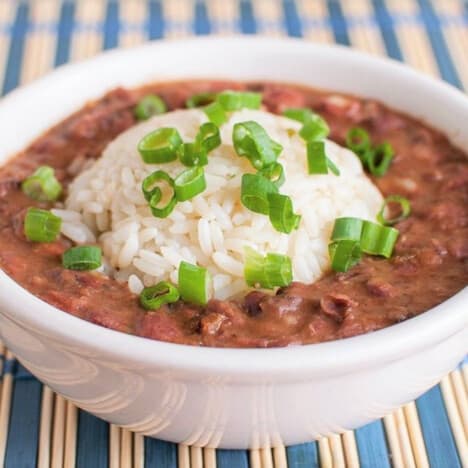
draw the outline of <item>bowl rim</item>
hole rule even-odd
[[[384,361],[396,360],[413,352],[435,344],[461,331],[468,329],[468,317],[463,308],[468,302],[468,286],[437,306],[415,317],[398,324],[373,332],[349,338],[322,343],[266,349],[215,348],[176,344],[149,339],[112,330],[89,322],[62,311],[38,298],[17,283],[0,269],[0,312],[15,323],[46,336],[51,340],[63,340],[103,356],[139,366],[159,366],[196,374],[204,373],[208,375],[239,376],[254,378],[267,375],[279,380],[301,379],[310,374],[317,375],[356,371],[360,369],[379,365]],[[407,79],[418,80],[444,96],[444,98],[462,100],[468,111],[468,97],[450,85],[425,75],[391,59],[378,57],[342,46],[318,44],[298,39],[236,36],[211,37],[154,41],[130,48],[107,51],[86,60],[64,65],[30,84],[13,91],[0,101],[0,109],[15,102],[24,92],[33,93],[51,79],[61,79],[84,67],[96,66],[105,61],[130,54],[135,50],[155,52],[159,49],[175,46],[182,47],[195,43],[202,48],[205,43],[217,43],[219,47],[244,47],[255,42],[257,47],[286,47],[306,53],[325,51],[340,56],[344,54],[358,61],[372,61],[375,65],[405,75]]]

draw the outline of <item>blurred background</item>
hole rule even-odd
[[[393,58],[404,61],[425,72],[436,75],[461,88],[468,86],[468,2],[461,0],[227,0],[34,0],[27,1],[0,0],[0,69],[3,79],[2,89],[5,93],[20,83],[34,79],[52,67],[71,60],[77,60],[94,55],[102,49],[132,46],[149,39],[173,38],[209,34],[243,34],[288,35],[318,42],[334,42],[359,48],[374,54],[388,55]]]
[[[134,46],[148,40],[172,39],[197,35],[260,34],[274,36],[289,36],[322,43],[338,43],[405,62],[427,74],[439,77],[462,90],[468,89],[468,1],[459,0],[135,0],[0,0],[0,89],[4,94],[62,64],[87,58],[105,49]],[[119,468],[129,467],[186,468],[253,468],[364,467],[368,468],[413,467],[453,468],[468,467],[468,406],[466,394],[468,386],[468,361],[419,399],[381,420],[352,432],[299,446],[250,451],[220,451],[194,448],[144,438],[103,422],[81,411],[33,378],[0,343],[0,468],[46,467]]]

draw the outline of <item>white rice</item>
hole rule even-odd
[[[70,186],[64,209],[58,209],[53,212],[63,219],[62,233],[77,243],[100,243],[110,274],[121,281],[127,281],[132,292],[139,293],[143,287],[164,280],[176,281],[178,264],[183,260],[205,266],[212,273],[215,297],[224,299],[240,292],[246,287],[243,277],[243,248],[248,245],[261,253],[276,252],[289,255],[292,259],[294,280],[310,283],[318,279],[329,267],[327,248],[334,219],[341,216],[353,216],[373,220],[382,202],[382,195],[366,176],[357,157],[351,152],[330,141],[326,142],[327,154],[340,169],[342,175],[308,175],[305,144],[298,134],[300,123],[262,111],[243,110],[232,114],[229,121],[221,127],[222,145],[210,153],[209,162],[205,169],[208,188],[192,200],[177,204],[170,216],[164,219],[154,218],[141,191],[141,183],[146,176],[158,169],[163,169],[174,177],[186,168],[177,161],[157,166],[145,164],[137,150],[137,144],[144,135],[159,127],[177,127],[184,141],[193,141],[200,125],[207,120],[202,111],[195,109],[177,111],[157,116],[126,131],[107,146],[100,159],[78,176]],[[284,149],[279,159],[285,170],[286,181],[280,190],[291,197],[296,212],[303,216],[299,228],[288,235],[277,232],[271,225],[268,217],[248,211],[240,202],[241,174],[254,171],[247,159],[237,156],[232,145],[232,129],[235,122],[254,120],[264,127],[271,138],[282,144]]]

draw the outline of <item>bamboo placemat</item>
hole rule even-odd
[[[461,0],[247,0],[78,0],[34,0],[26,1],[0,0],[0,81],[4,95],[19,84],[31,81],[55,66],[94,55],[102,49],[139,44],[146,40],[202,34],[252,34],[289,35],[319,42],[336,42],[406,62],[424,72],[439,76],[459,88],[468,89],[468,3]],[[0,344],[0,468],[47,467],[175,468],[238,468],[360,467],[428,467],[445,468],[468,467],[468,360],[423,396],[381,420],[356,430],[298,446],[246,451],[202,449],[145,438],[108,424],[80,410],[42,385]]]

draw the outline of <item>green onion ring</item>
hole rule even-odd
[[[140,100],[134,109],[134,114],[137,120],[141,121],[146,120],[153,116],[161,114],[167,112],[167,107],[165,103],[159,96],[155,95],[147,95]]]
[[[34,173],[25,179],[22,183],[21,187],[23,192],[29,197],[35,200],[42,201],[54,201],[58,199],[62,192],[62,187],[59,181],[56,179],[54,169],[48,166],[41,166],[36,169]]]
[[[28,240],[36,242],[52,242],[56,240],[60,232],[62,220],[49,211],[32,207],[27,210],[24,222],[24,234]]]
[[[178,275],[178,284],[181,298],[185,301],[198,305],[204,305],[209,301],[211,282],[211,278],[209,273],[206,268],[201,267],[182,261],[179,266]]]
[[[140,294],[139,300],[142,307],[148,310],[154,310],[158,309],[163,305],[173,303],[178,301],[180,296],[177,288],[169,282],[163,281],[156,284],[156,285],[144,288]]]
[[[77,246],[69,249],[62,254],[62,265],[67,269],[81,271],[94,270],[100,267],[102,263],[102,253],[100,247],[94,246]]]
[[[206,188],[206,182],[203,168],[199,166],[195,166],[182,172],[175,178],[174,183],[175,196],[178,202],[182,202],[190,199],[203,192]]]
[[[174,161],[178,155],[177,150],[182,144],[182,140],[176,128],[162,127],[144,136],[138,144],[138,150],[144,162],[148,164],[159,164]]]
[[[410,203],[408,199],[402,196],[398,195],[390,195],[385,199],[381,208],[377,216],[377,221],[382,224],[387,226],[391,226],[405,219],[410,215],[411,211],[411,207]],[[399,203],[400,213],[398,216],[391,218],[386,218],[384,215],[385,210],[390,203]]]

